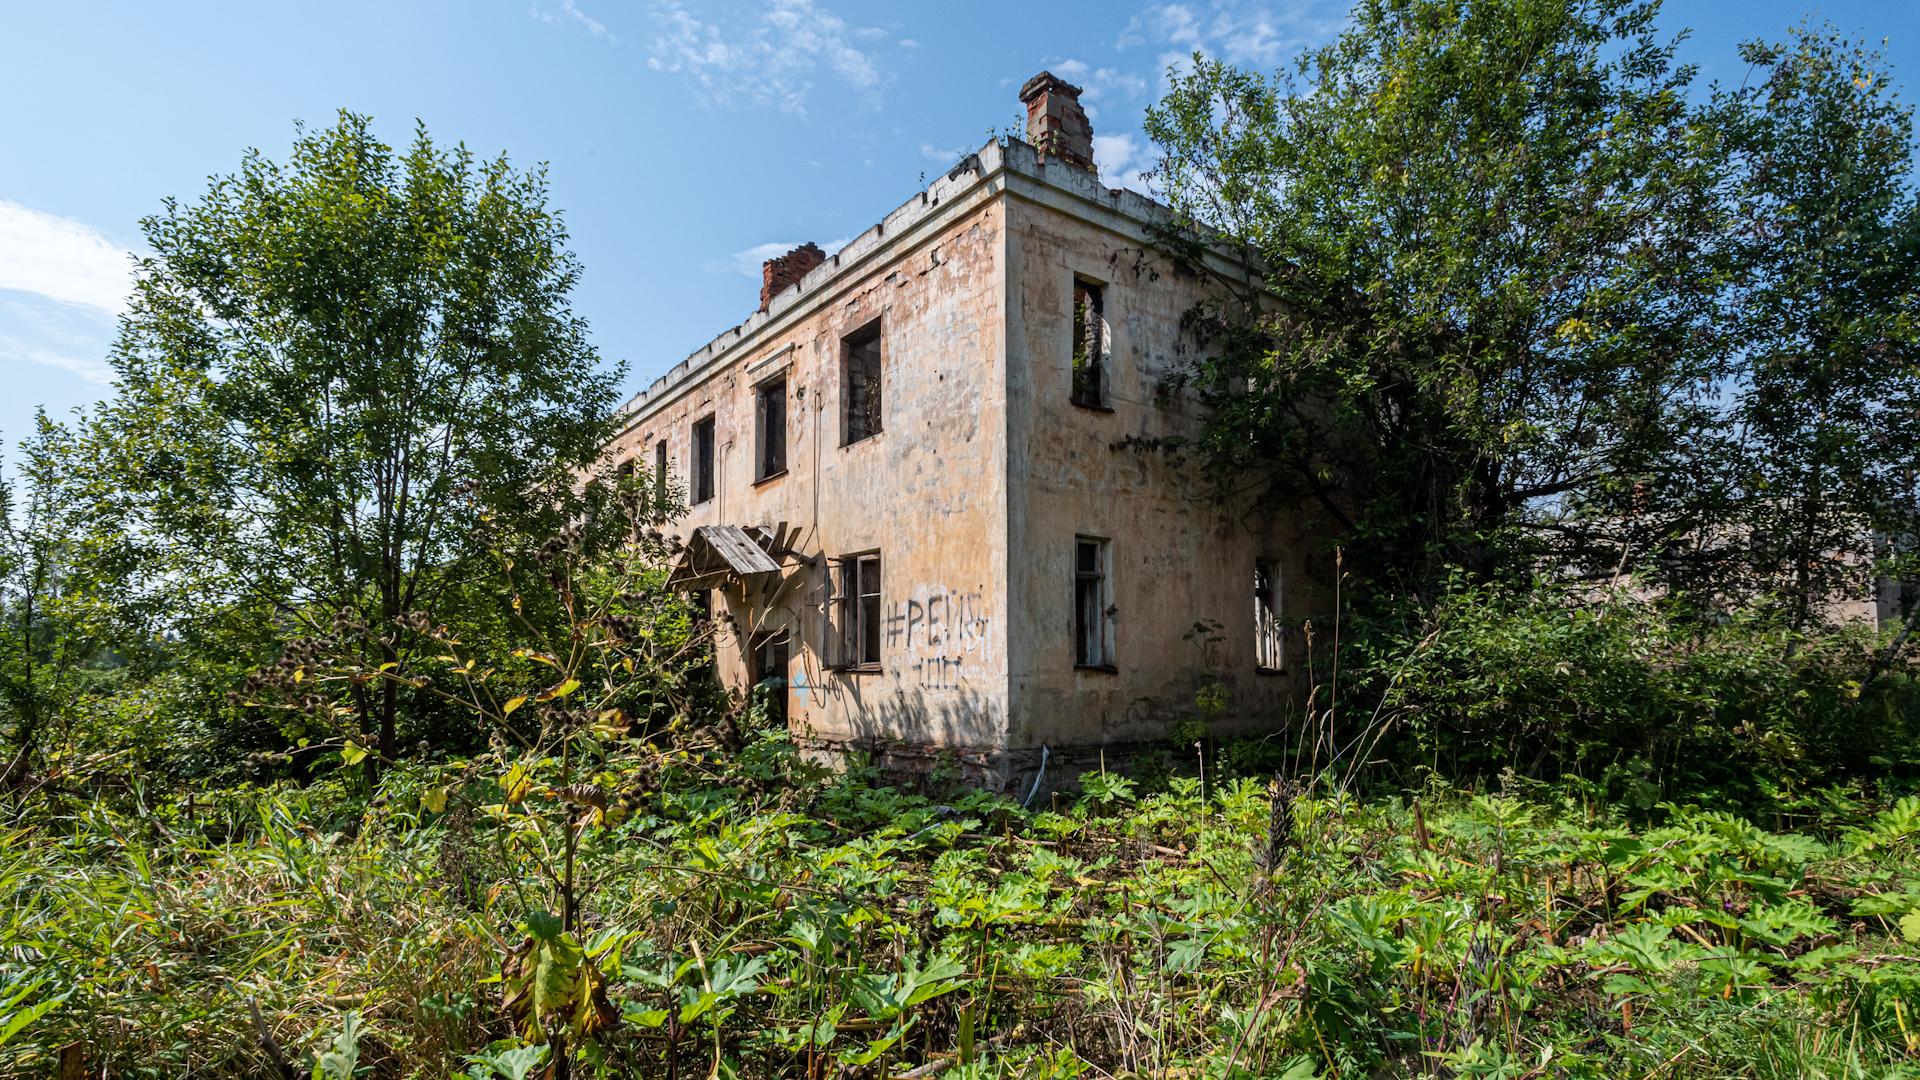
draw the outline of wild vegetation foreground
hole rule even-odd
[[[581,810],[578,931],[568,933],[516,856],[512,802],[567,796],[477,778],[449,792],[446,762],[394,769],[370,802],[332,782],[119,813],[100,803],[12,830],[0,845],[1,1074],[156,1076],[907,1076],[1920,1076],[1920,798],[1883,805],[1835,790],[1783,810],[1774,832],[1721,812],[1666,806],[1636,829],[1566,790],[1513,784],[1501,795],[1430,790],[1425,799],[1373,801],[1257,780],[1175,777],[1149,796],[1118,775],[1092,774],[1078,800],[1032,810],[976,791],[937,799],[883,786],[868,772],[821,773],[771,734],[726,757],[636,746],[598,779],[612,798]]]
[[[1269,715],[1231,697],[1220,641],[1243,631],[1194,614],[1193,700],[1166,714],[1166,767],[1086,776],[1081,794],[1029,807],[937,780],[912,793],[803,760],[757,690],[715,679],[715,650],[755,648],[758,629],[672,588],[683,480],[663,460],[607,461],[624,412],[572,294],[583,273],[545,175],[416,131],[397,146],[349,111],[150,215],[100,405],[12,438],[0,496],[0,1072],[5,1077],[944,1077],[1920,1077],[1920,218],[1913,117],[1880,50],[1818,23],[1738,46],[1739,82],[1702,86],[1652,0],[1357,0],[1337,37],[1277,74],[1194,56],[1145,119],[1172,225],[1150,254],[1175,273],[1207,265],[1202,243],[1230,237],[1266,269],[1179,315],[1179,360],[1154,378],[1151,432],[1197,422],[1183,437],[1091,439],[1077,452],[1190,469],[1195,492],[1294,522],[1304,507],[1327,525],[1302,558],[1332,596],[1272,618],[1302,645],[1298,705]],[[823,550],[787,567],[793,597],[831,586]]]

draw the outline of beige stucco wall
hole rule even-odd
[[[718,651],[722,678],[744,691],[749,667],[739,644],[752,631],[787,627],[793,640],[788,709],[795,737],[835,745],[953,752],[982,779],[1003,784],[1030,776],[1039,746],[1081,749],[1161,740],[1207,684],[1228,690],[1219,733],[1275,727],[1302,690],[1300,634],[1290,633],[1288,671],[1277,676],[1254,671],[1253,560],[1268,557],[1282,566],[1283,616],[1293,622],[1312,607],[1310,525],[1296,515],[1216,506],[1187,466],[1115,443],[1195,432],[1192,404],[1156,399],[1161,376],[1182,358],[1181,316],[1206,293],[1207,279],[1150,252],[1147,229],[1165,210],[1066,164],[1040,162],[1025,145],[987,146],[744,322],[689,358],[638,399],[612,454],[651,468],[654,440],[667,439],[672,477],[684,486],[695,420],[716,416],[717,491],[675,527],[683,536],[702,524],[787,526],[796,536],[782,585],[769,595],[724,594],[734,631]],[[884,626],[880,672],[833,672],[822,665],[826,560],[872,549],[882,554]],[[1073,663],[1073,543],[1078,534],[1111,539],[1115,672],[1077,671]],[[841,447],[841,339],[879,314],[883,322],[884,433]],[[1105,283],[1110,412],[1070,403],[1071,289],[1075,274]],[[754,484],[755,386],[783,370],[788,380],[788,474]],[[1210,269],[1231,272],[1232,260],[1213,253]]]
[[[716,417],[717,491],[673,527],[683,536],[707,523],[797,528],[796,553],[776,595],[723,593],[733,626],[717,655],[727,684],[744,691],[749,669],[738,642],[754,631],[787,627],[793,636],[788,702],[790,725],[800,739],[956,748],[979,760],[1004,742],[1007,647],[1005,515],[1003,207],[986,184],[974,184],[859,250],[858,240],[801,303],[791,294],[708,368],[656,398],[612,449],[650,469],[654,440],[667,438],[674,482],[686,485],[693,423],[710,413]],[[825,560],[876,549],[882,558],[882,664],[879,672],[832,671],[823,666]],[[875,437],[841,446],[841,339],[878,315],[882,324],[883,431]],[[788,473],[755,485],[755,387],[783,370],[788,381]]]
[[[1304,683],[1301,633],[1288,631],[1288,664],[1280,675],[1256,673],[1252,591],[1255,559],[1273,559],[1281,569],[1282,620],[1298,619],[1311,608],[1309,522],[1298,512],[1259,514],[1215,504],[1193,469],[1163,454],[1115,444],[1196,434],[1198,417],[1192,401],[1158,394],[1163,376],[1184,358],[1181,316],[1217,285],[1152,250],[1140,221],[1111,207],[1112,194],[1054,164],[1016,174],[1009,184],[1009,456],[1014,465],[1009,488],[1010,601],[1015,662],[1010,672],[1010,748],[1101,746],[1163,739],[1175,721],[1194,714],[1202,687],[1224,687],[1226,710],[1215,714],[1218,734],[1271,729],[1283,720]],[[1075,669],[1073,651],[1074,542],[1082,534],[1110,541],[1114,672]],[[1102,284],[1108,333],[1107,400],[1110,412],[1071,403],[1072,288],[1076,276]]]

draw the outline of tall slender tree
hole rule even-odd
[[[560,218],[549,206],[545,174],[435,144],[422,127],[402,152],[378,140],[367,117],[344,112],[325,130],[300,129],[285,163],[249,151],[237,173],[215,179],[197,202],[169,201],[142,224],[149,247],[112,355],[118,394],[101,409],[93,435],[103,522],[127,549],[141,552],[143,582],[208,608],[244,611],[248,619],[285,621],[349,609],[369,625],[392,628],[407,613],[436,604],[487,549],[476,528],[488,518],[529,535],[560,528],[571,512],[568,477],[595,459],[608,434],[618,372],[602,364],[569,300],[581,273]],[[389,759],[397,750],[397,688],[388,681],[371,683],[355,699],[367,744]],[[383,662],[401,663],[408,638],[395,629],[377,639]]]
[[[1920,519],[1915,483],[1920,471],[1920,216],[1913,181],[1912,111],[1898,100],[1884,56],[1830,28],[1801,27],[1780,44],[1751,43],[1741,53],[1754,69],[1746,85],[1716,101],[1740,161],[1737,314],[1743,360],[1734,411],[1741,447],[1742,534],[1754,573],[1749,587],[1778,598],[1793,628],[1805,628],[1827,600],[1870,596],[1877,545],[1883,574],[1912,574],[1911,549]]]
[[[36,416],[36,433],[17,442],[14,477],[0,471],[0,725],[9,739],[0,764],[0,792],[16,790],[32,769],[50,730],[79,706],[82,669],[102,649],[105,641],[84,588],[76,589],[74,569],[79,555],[74,526],[80,515],[76,489],[69,480],[68,433],[42,412]]]

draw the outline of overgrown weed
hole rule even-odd
[[[1034,812],[977,792],[938,800],[889,788],[867,769],[832,775],[801,760],[775,731],[734,754],[691,755],[652,774],[654,795],[580,848],[596,886],[582,901],[577,947],[600,974],[618,1021],[572,1047],[573,1073],[615,1076],[1701,1076],[1910,1075],[1919,1050],[1920,798],[1868,809],[1809,834],[1768,832],[1727,813],[1671,805],[1666,825],[1635,831],[1580,797],[1539,789],[1365,801],[1319,786],[1178,778],[1151,795],[1109,776],[1064,813]],[[274,1075],[277,1057],[316,1075],[515,1077],[552,1069],[506,1010],[501,960],[541,914],[482,818],[458,822],[423,805],[430,768],[396,768],[370,804],[328,790],[260,792],[247,819],[198,824],[92,806],[0,837],[6,1016],[0,1073],[44,1076],[66,1052],[107,1075]],[[345,804],[359,807],[353,829],[323,832]]]

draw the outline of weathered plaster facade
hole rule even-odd
[[[695,425],[713,417],[713,496],[693,504],[677,532],[721,524],[785,531],[780,574],[732,583],[711,595],[726,634],[717,657],[723,679],[740,690],[758,676],[748,644],[767,631],[787,633],[786,707],[795,738],[823,748],[858,747],[887,754],[902,768],[944,757],[991,785],[1020,783],[1046,747],[1061,756],[1161,739],[1209,683],[1227,689],[1226,725],[1276,727],[1300,691],[1300,634],[1285,630],[1282,670],[1257,670],[1253,586],[1256,559],[1277,569],[1280,624],[1297,626],[1311,600],[1303,519],[1218,507],[1164,456],[1116,444],[1192,432],[1194,405],[1158,394],[1161,377],[1182,358],[1181,315],[1205,295],[1207,279],[1153,251],[1150,230],[1168,221],[1166,209],[1131,191],[1107,188],[1069,156],[1013,140],[990,143],[637,396],[610,455],[652,470],[661,441],[673,483],[694,493]],[[844,561],[865,552],[880,555],[878,663],[848,671]],[[878,319],[881,363],[880,432],[847,443],[847,339]],[[1104,328],[1104,399],[1095,407],[1074,400],[1075,284],[1099,291]],[[1106,610],[1099,665],[1076,662],[1076,541],[1100,544]],[[760,390],[784,378],[785,472],[761,478]],[[1224,249],[1208,255],[1217,274],[1242,273]]]

